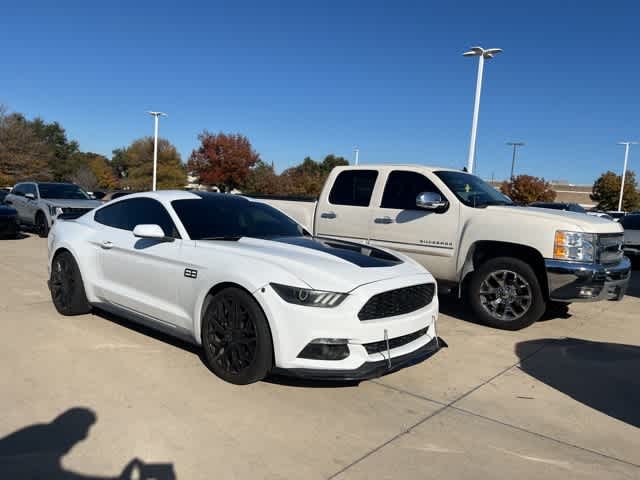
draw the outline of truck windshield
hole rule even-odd
[[[259,202],[250,201],[243,197],[225,194],[195,193],[202,198],[176,200],[172,201],[172,205],[184,227],[192,240],[204,239],[221,240],[236,240],[242,237],[260,238],[302,236],[305,234],[304,229],[294,221],[273,207]]]
[[[38,183],[38,189],[40,194],[40,198],[47,199],[58,199],[81,200],[86,200],[90,199],[89,195],[76,185],[71,184],[49,183]]]
[[[464,172],[452,171],[435,171],[435,175],[443,181],[446,185],[456,196],[461,201],[467,206],[476,207],[482,207],[490,205],[514,205],[510,198],[500,192],[478,177]]]

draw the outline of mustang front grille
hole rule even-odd
[[[373,296],[362,308],[358,314],[359,319],[363,321],[406,314],[424,307],[432,301],[435,291],[435,284],[431,283],[426,283],[384,292]]]

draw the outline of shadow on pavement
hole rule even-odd
[[[451,317],[468,322],[485,326],[475,317],[473,312],[464,299],[459,299],[456,293],[439,295],[440,308],[440,312]],[[572,314],[569,312],[569,308],[568,304],[554,303],[549,305],[545,313],[539,321],[546,321],[571,318]],[[491,328],[488,325],[484,328]]]
[[[640,347],[629,345],[567,338],[565,339],[541,339],[521,342],[516,345],[515,352],[523,361],[519,369],[535,378],[583,404],[636,427],[640,427],[640,375]],[[524,360],[531,352],[543,347],[534,357]]]
[[[123,469],[118,477],[107,477],[87,475],[67,470],[62,463],[63,457],[78,443],[86,439],[90,429],[97,419],[96,413],[87,408],[75,407],[64,412],[50,422],[30,425],[14,432],[0,439],[0,478],[5,479],[92,480],[116,479],[120,480],[141,479],[172,480],[176,478],[172,464],[147,464],[136,458],[130,461]]]

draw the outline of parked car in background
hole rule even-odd
[[[640,214],[631,214],[623,217],[620,221],[620,223],[624,229],[624,248],[625,254],[637,260],[640,259]]]
[[[37,182],[25,182],[16,184],[9,195],[5,198],[5,202],[17,210],[19,224],[34,227],[41,237],[46,237],[56,217],[63,213],[81,214],[91,210],[102,204],[100,201],[91,199],[89,195],[77,185],[69,183]]]
[[[551,209],[556,210],[569,211],[579,213],[588,213],[586,209],[580,205],[576,203],[552,202],[533,202],[529,204],[530,207]]]
[[[102,191],[93,191],[91,192],[87,192],[91,197],[92,198],[98,200],[102,200],[106,194],[106,192]]]
[[[104,195],[100,200],[104,203],[124,196],[129,195],[137,192],[129,191],[112,191],[114,192],[109,192]]]
[[[424,268],[404,255],[355,243],[311,238],[304,228],[275,208],[240,196],[179,191],[163,191],[132,195],[108,203],[74,220],[61,219],[55,223],[49,238],[50,289],[54,305],[62,315],[86,314],[94,305],[202,345],[208,366],[220,378],[239,385],[259,381],[270,372],[331,380],[362,380],[412,365],[435,353],[441,345],[436,332],[438,304],[435,280]]]
[[[391,248],[412,257],[427,268],[439,281],[440,286],[457,288],[460,295],[465,294],[478,319],[494,327],[513,330],[525,327],[540,318],[550,302],[620,300],[624,295],[630,274],[630,261],[622,254],[623,230],[618,223],[574,212],[514,206],[510,199],[476,176],[456,170],[415,165],[363,165],[333,168],[318,200],[308,202],[266,198],[262,201],[279,208],[303,225],[315,236],[343,239],[367,245]]]
[[[607,211],[606,213],[611,217],[617,222],[618,221],[622,218],[627,215],[627,212],[623,211]]]
[[[0,205],[4,204],[5,197],[9,194],[10,190],[0,189]]]
[[[13,208],[7,205],[2,205],[0,201],[0,238],[14,238],[18,236],[19,232],[18,222],[17,217],[17,211]]]

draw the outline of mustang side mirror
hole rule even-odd
[[[446,200],[443,200],[440,194],[433,192],[421,192],[416,198],[416,206],[419,208],[432,211],[443,210],[447,208],[449,204]]]
[[[33,193],[26,193],[25,196],[26,198],[31,200],[35,200],[36,197],[35,196]]]
[[[171,237],[166,237],[163,230],[159,225],[155,224],[139,224],[134,228],[133,233],[134,237],[144,238],[164,240],[167,240]]]

